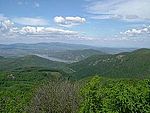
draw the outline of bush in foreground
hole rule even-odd
[[[83,88],[81,92],[83,99],[79,112],[82,113],[150,113],[150,81],[148,80],[106,80],[96,76]]]
[[[70,82],[71,81],[63,81],[59,80],[61,81],[51,81],[47,84],[39,88],[32,101],[32,103],[29,107],[28,111],[26,112],[35,113],[76,113],[79,108],[79,100],[80,100],[78,95],[79,89],[79,88],[78,84]]]

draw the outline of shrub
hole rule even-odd
[[[83,101],[80,107],[80,108],[79,112],[82,113],[150,113],[150,84],[149,80],[106,80],[96,76],[88,83],[86,87],[85,87],[81,90],[81,94],[83,98]]]
[[[76,113],[78,109],[79,105],[79,100],[80,100],[78,96],[79,88],[80,87],[76,84],[69,81],[52,81],[48,83],[48,84],[41,87],[38,90],[32,101],[32,103],[29,107],[28,112],[35,113]]]

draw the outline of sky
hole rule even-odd
[[[103,47],[131,47],[146,48],[150,48],[150,0],[0,0],[0,44],[21,43],[28,43],[51,42],[56,42],[77,43],[96,46]]]

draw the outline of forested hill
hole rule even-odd
[[[97,74],[99,75],[111,77],[140,77],[138,78],[150,77],[150,49],[141,49],[128,53],[123,53],[112,55],[98,55],[90,57],[84,60],[70,65],[70,68],[72,68],[74,72],[73,74],[78,78],[80,78]]]
[[[28,56],[16,58],[6,58],[0,57],[0,70],[3,71],[10,71],[22,68],[26,68],[35,67],[39,68],[37,67],[52,69],[63,68],[66,64],[64,63],[53,61],[43,58],[39,57],[35,55],[28,55]]]
[[[0,59],[4,59],[4,57],[0,56]]]

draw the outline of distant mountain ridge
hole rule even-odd
[[[52,56],[57,53],[60,52],[64,52],[64,54],[68,51],[74,50],[78,50],[89,49],[101,51],[101,52],[106,53],[112,54],[116,53],[125,52],[129,52],[135,50],[135,48],[117,48],[101,47],[96,47],[87,45],[77,44],[62,43],[58,42],[52,42],[50,43],[43,43],[27,44],[22,43],[10,44],[0,44],[0,55],[6,57],[10,57],[23,56],[37,54],[42,54]]]
[[[59,51],[62,50],[60,51],[65,50],[69,50],[84,49],[97,48],[99,47],[89,46],[90,45],[75,44],[64,43],[56,42],[52,42],[50,43],[42,43],[28,44],[22,43],[10,44],[4,45],[6,44],[0,44],[0,48],[4,48],[11,49],[9,48],[18,49],[50,49]]]

